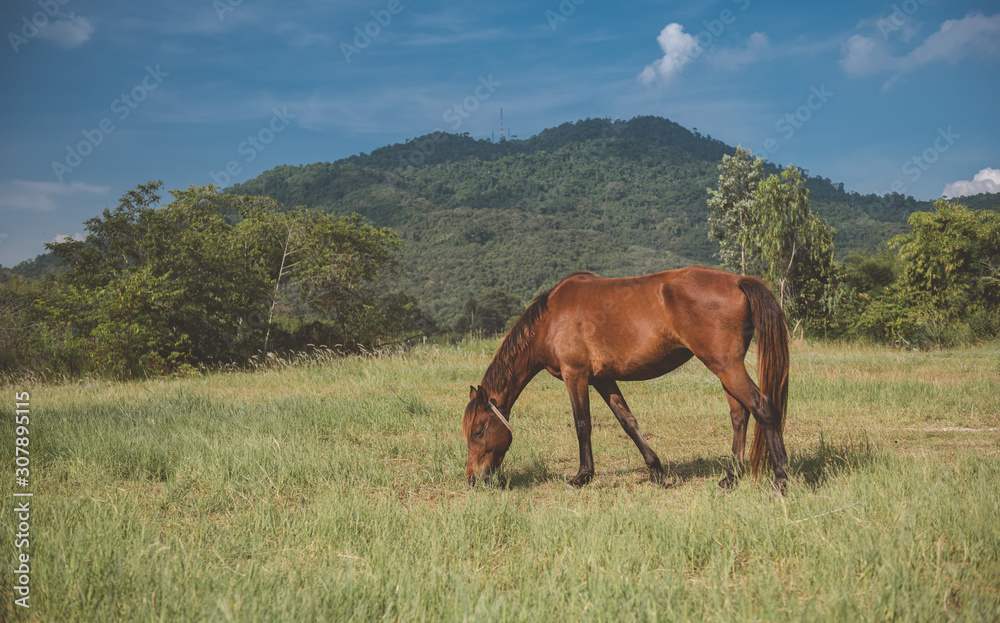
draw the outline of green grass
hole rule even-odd
[[[874,347],[795,345],[786,441],[791,457],[790,492],[784,501],[771,497],[768,483],[744,480],[734,492],[717,491],[731,439],[728,412],[718,381],[696,362],[653,382],[622,385],[645,436],[672,470],[667,488],[647,484],[642,458],[594,393],[596,479],[581,492],[563,485],[577,470],[577,451],[566,391],[554,378],[536,378],[513,410],[515,440],[502,470],[508,486],[466,487],[460,423],[469,385],[479,381],[497,343],[489,340],[452,348],[420,348],[404,355],[319,360],[270,370],[120,384],[104,382],[5,388],[0,457],[6,469],[0,538],[0,619],[49,621],[182,620],[288,621],[371,620],[623,621],[638,620],[999,620],[1000,604],[1000,352],[997,345],[913,353]],[[13,393],[31,390],[31,610],[12,606],[13,516]]]

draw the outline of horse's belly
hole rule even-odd
[[[684,364],[692,357],[691,351],[684,349],[678,349],[665,354],[647,359],[629,360],[619,360],[611,359],[604,362],[593,362],[597,364],[591,372],[592,379],[600,380],[643,381],[663,376]]]

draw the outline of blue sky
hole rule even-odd
[[[8,266],[37,255],[54,237],[83,235],[83,223],[140,182],[161,178],[167,188],[241,182],[277,165],[331,161],[441,129],[480,137],[499,136],[502,106],[505,131],[523,139],[559,123],[591,117],[662,116],[734,145],[741,144],[772,162],[796,165],[862,193],[898,191],[924,199],[1000,188],[1000,7],[995,2],[923,1],[811,3],[738,0],[609,3],[597,0],[477,1],[393,0],[283,3],[248,0],[151,1],[15,0],[0,8],[0,84],[0,264]]]

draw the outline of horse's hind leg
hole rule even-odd
[[[612,381],[594,382],[595,388],[608,405],[627,434],[637,446],[650,472],[650,479],[657,482],[662,481],[664,472],[659,458],[640,434],[638,425],[618,387],[616,382]]]
[[[740,403],[729,391],[724,388],[727,400],[729,404],[733,431],[732,456],[733,464],[727,471],[727,476],[719,482],[719,487],[725,489],[733,487],[742,474],[744,466],[744,454],[749,414],[749,410]]]
[[[763,431],[764,438],[775,475],[775,484],[777,489],[783,492],[787,478],[786,473],[788,461],[780,427],[780,415],[775,408],[752,380],[742,365],[735,365],[719,371],[713,370],[723,383],[728,396],[735,399],[750,411]],[[734,449],[736,444],[734,439]]]

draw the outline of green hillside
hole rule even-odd
[[[1000,193],[981,193],[979,194],[961,197],[953,201],[965,205],[969,208],[975,210],[1000,210]]]
[[[436,133],[342,160],[301,166],[279,166],[230,189],[233,193],[266,194],[287,205],[303,205],[340,214],[358,212],[375,224],[394,228],[406,242],[398,288],[415,299],[442,326],[451,326],[463,312],[466,300],[488,288],[497,288],[525,300],[571,271],[587,269],[609,276],[637,274],[696,263],[715,264],[715,244],[707,238],[706,188],[716,186],[718,161],[735,148],[662,118],[639,117],[626,122],[595,119],[563,124],[525,140],[480,141],[465,135]],[[929,208],[931,204],[894,194],[883,197],[850,193],[828,179],[813,177],[808,181],[814,209],[837,229],[838,256],[853,251],[870,251],[904,229],[907,214]]]

